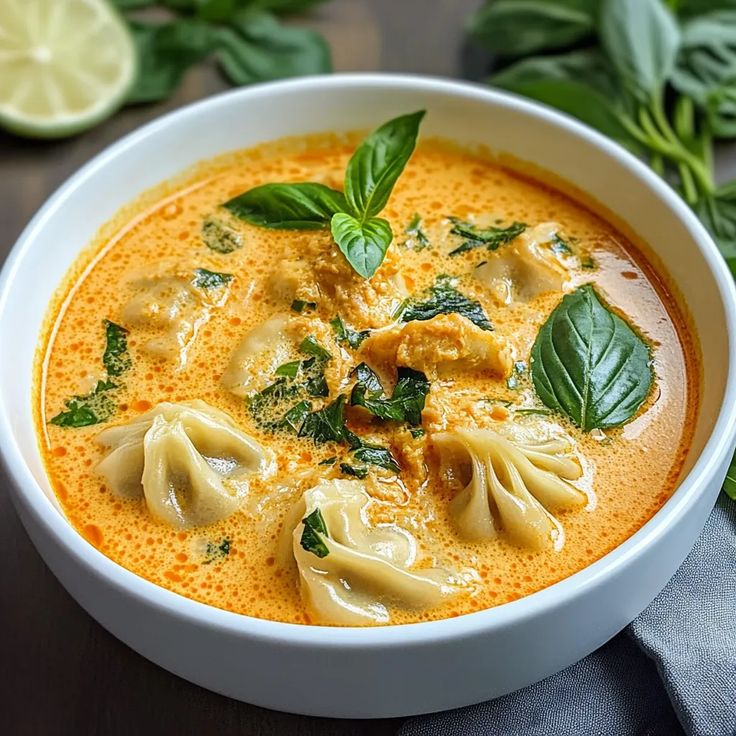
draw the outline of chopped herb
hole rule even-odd
[[[298,433],[302,426],[306,417],[312,409],[312,404],[308,401],[302,400],[289,409],[284,416],[282,422],[282,426],[287,426],[294,431]]]
[[[324,558],[330,553],[322,537],[329,537],[324,519],[319,509],[317,508],[302,520],[304,527],[300,541],[302,548],[320,558]]]
[[[319,344],[313,336],[307,336],[301,343],[299,347],[300,351],[307,354],[324,361],[330,360],[332,356],[328,351]]]
[[[514,222],[506,228],[492,226],[488,228],[479,228],[475,225],[461,220],[455,217],[449,218],[453,225],[449,233],[464,238],[464,242],[458,247],[451,251],[449,255],[452,256],[478,248],[484,247],[492,251],[513,240],[521,234],[527,227],[526,223]]]
[[[291,378],[295,378],[297,375],[302,364],[302,361],[293,361],[280,365],[275,371],[275,375],[280,376]]]
[[[523,409],[515,409],[514,413],[518,415],[534,415],[547,416],[552,414],[552,411],[547,409],[541,408],[527,408]]]
[[[353,451],[353,457],[357,460],[367,464],[371,464],[397,473],[400,471],[400,467],[396,459],[388,448],[367,444],[363,444]]]
[[[291,310],[298,313],[302,313],[306,309],[312,310],[316,308],[317,305],[316,302],[309,302],[298,299],[294,299],[291,305]]]
[[[426,433],[424,429],[420,427],[415,427],[417,428],[411,428],[409,431],[411,436],[415,439],[419,438],[425,435]]]
[[[340,470],[346,475],[352,476],[361,479],[365,479],[368,474],[368,469],[364,467],[358,466],[353,466],[344,462],[340,464]]]
[[[341,442],[346,439],[344,413],[346,395],[340,395],[334,402],[315,412],[307,414],[298,433],[299,437],[311,437],[316,445],[328,442]]]
[[[421,415],[430,386],[429,382],[423,373],[407,368],[398,368],[398,381],[390,398],[385,396],[379,378],[365,363],[361,363],[353,372],[357,380],[352,390],[350,402],[352,406],[362,406],[375,416],[383,420],[405,421],[416,426],[421,423]]]
[[[525,375],[527,368],[526,362],[522,361],[518,361],[514,363],[513,373],[507,380],[507,388],[514,390],[518,389],[520,384],[520,379]]]
[[[404,232],[411,237],[405,241],[404,245],[409,246],[411,242],[411,246],[415,251],[420,251],[430,246],[431,244],[428,238],[421,228],[422,222],[421,216],[417,213],[415,213]]]
[[[594,270],[598,267],[595,261],[591,256],[587,256],[581,259],[581,267],[586,270]]]
[[[66,410],[53,417],[49,422],[59,427],[76,428],[97,424],[105,421],[110,418],[116,409],[116,403],[107,393],[117,387],[116,383],[109,381],[98,381],[94,389],[85,395],[77,395],[65,401]]]
[[[285,429],[289,426],[284,423],[284,418],[290,404],[298,400],[303,388],[288,378],[282,376],[261,391],[247,398],[246,403],[250,414],[255,423],[263,429],[270,431],[280,431]]]
[[[241,234],[218,218],[208,217],[203,222],[201,230],[201,237],[204,244],[213,251],[223,254],[228,254],[242,247],[243,243]]]
[[[483,330],[493,330],[492,325],[479,302],[468,298],[457,290],[452,283],[452,279],[446,276],[440,276],[434,286],[429,289],[424,298],[407,300],[401,309],[399,316],[400,321],[407,322],[416,320],[425,321],[442,314],[456,313],[468,319]]]
[[[318,463],[320,465],[328,466],[333,465],[335,464],[337,460],[337,456],[332,456],[323,460]]]
[[[200,288],[208,290],[224,287],[234,278],[232,274],[216,272],[203,268],[197,268],[195,271],[195,277],[193,281],[194,286]]]
[[[347,327],[339,315],[329,322],[335,333],[337,342],[347,344],[353,349],[358,349],[362,343],[370,334],[370,330],[356,331]]]
[[[225,538],[218,544],[211,542],[207,542],[205,553],[205,559],[202,564],[210,564],[220,559],[226,558],[229,554],[231,550],[231,542],[229,538]]]
[[[109,376],[118,376],[130,369],[132,364],[127,345],[127,338],[128,330],[108,320],[104,320],[106,345],[103,357],[103,363]]]
[[[552,249],[554,253],[564,255],[568,255],[572,254],[572,249],[567,241],[565,240],[557,233],[552,239]]]

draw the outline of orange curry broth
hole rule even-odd
[[[179,181],[164,184],[124,210],[80,259],[60,291],[43,336],[43,360],[38,362],[36,406],[39,437],[51,483],[69,520],[88,541],[113,560],[150,581],[195,600],[240,613],[280,621],[313,624],[300,599],[296,569],[278,564],[277,543],[283,517],[293,502],[318,476],[337,472],[317,463],[335,453],[333,446],[315,446],[310,440],[269,434],[256,427],[244,403],[219,383],[237,341],[250,329],[284,307],[269,293],[269,277],[282,261],[336,249],[327,232],[266,230],[239,223],[245,246],[227,255],[205,248],[200,237],[201,222],[225,200],[263,182],[316,180],[338,188],[355,139],[316,136],[270,144],[201,164]],[[563,419],[555,419],[575,438],[587,472],[579,485],[592,497],[586,509],[557,514],[566,532],[562,551],[531,552],[511,545],[503,538],[472,544],[457,537],[446,504],[457,490],[444,487],[428,434],[413,440],[404,429],[372,427],[373,434],[395,450],[403,469],[399,481],[372,484],[369,490],[377,500],[374,519],[398,521],[417,537],[426,563],[476,569],[482,583],[475,592],[428,611],[392,611],[392,624],[450,617],[490,607],[530,594],[575,573],[616,547],[645,523],[672,493],[688,449],[698,404],[697,348],[691,341],[680,306],[632,242],[587,207],[539,181],[515,172],[491,157],[432,140],[420,144],[395,189],[385,213],[395,234],[386,267],[400,265],[413,293],[430,286],[438,274],[466,272],[488,255],[480,249],[451,259],[446,255],[458,242],[449,232],[447,216],[491,216],[506,223],[556,221],[579,252],[591,256],[598,269],[575,274],[576,283],[593,281],[611,306],[626,315],[654,347],[656,388],[637,418],[602,442],[582,434]],[[126,422],[160,402],[201,399],[230,414],[243,429],[275,451],[280,471],[268,483],[254,480],[243,508],[218,524],[180,532],[151,519],[142,500],[123,500],[110,493],[94,469],[102,454],[94,439],[103,426]],[[131,271],[172,259],[181,264],[234,274],[228,298],[202,326],[181,370],[171,361],[151,358],[142,348],[146,340],[133,329],[127,338],[133,367],[125,376],[117,413],[107,424],[68,430],[48,423],[70,396],[88,391],[104,374],[101,359],[104,348],[103,317],[121,324],[121,309],[131,294],[128,284]],[[499,309],[480,286],[465,282],[463,291],[482,303],[498,335],[509,338],[524,361],[538,330],[561,296],[547,293],[529,303]],[[503,400],[516,400],[531,389],[509,390],[505,381],[485,375],[459,375],[432,388],[443,395],[439,410],[428,398],[428,410],[443,413],[444,426],[463,426],[475,410],[463,399],[453,401],[451,392],[492,397],[487,414],[495,420],[504,416]],[[415,212],[434,247],[419,252],[403,247],[405,229]],[[207,552],[228,538],[230,554],[215,558]],[[329,310],[315,313],[326,322],[334,316]]]

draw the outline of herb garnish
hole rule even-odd
[[[195,271],[195,276],[192,283],[195,287],[207,290],[219,288],[226,286],[234,278],[232,274],[216,272],[203,268],[197,268]]]
[[[127,346],[127,340],[128,330],[108,320],[104,320],[106,345],[102,360],[109,376],[118,376],[130,369],[132,363]]]
[[[258,226],[281,229],[322,229],[329,226],[336,244],[354,270],[365,279],[370,278],[379,267],[393,238],[393,234],[388,221],[376,216],[383,210],[394,187],[415,148],[418,129],[425,112],[421,111],[392,119],[371,133],[358,147],[348,162],[344,179],[344,194],[319,183],[271,183],[256,187],[226,202],[223,206],[237,217]]]
[[[341,317],[338,314],[334,319],[329,322],[334,331],[336,340],[340,343],[344,343],[353,349],[358,349],[362,343],[370,334],[370,330],[356,331],[346,326]]]
[[[527,227],[526,223],[515,222],[506,228],[496,227],[481,228],[471,223],[463,221],[455,217],[449,218],[453,225],[449,233],[462,237],[464,241],[461,245],[450,252],[451,257],[474,249],[484,247],[493,252],[503,245],[510,242],[523,233]]]
[[[231,550],[231,540],[227,537],[222,539],[220,543],[207,542],[205,553],[205,558],[202,564],[210,564],[218,560],[226,558],[229,554]]]
[[[603,305],[591,285],[585,285],[564,297],[540,330],[531,352],[531,374],[536,392],[547,407],[564,414],[585,431],[621,426],[632,418],[648,396],[653,380],[650,351],[645,342],[623,319]]]
[[[416,212],[403,232],[410,237],[405,241],[404,245],[411,248],[416,251],[423,250],[431,245],[430,241],[422,229],[423,218]]]
[[[302,313],[306,309],[310,310],[314,310],[317,306],[316,302],[310,302],[299,299],[294,299],[291,304],[291,310],[297,313]]]
[[[363,466],[354,466],[344,462],[339,465],[341,471],[343,474],[355,477],[359,479],[365,479],[368,474],[368,469]]]
[[[328,531],[323,517],[319,509],[317,508],[302,520],[304,527],[300,541],[302,548],[320,558],[324,558],[329,554],[329,550],[322,537],[329,537]]]
[[[431,385],[424,374],[412,369],[399,367],[398,372],[398,380],[390,398],[385,396],[383,388],[377,375],[365,363],[361,363],[352,371],[357,380],[351,392],[350,403],[354,406],[362,406],[379,419],[398,421],[405,421],[413,425],[421,425],[421,414]]]
[[[242,235],[219,219],[211,216],[202,221],[201,236],[203,242],[207,247],[216,252],[222,254],[229,254],[242,247]]]
[[[94,389],[84,395],[77,395],[65,401],[66,410],[53,417],[49,422],[59,427],[76,428],[97,424],[105,421],[113,415],[118,406],[110,396],[108,392],[118,387],[115,383],[108,381],[98,381]]]
[[[423,298],[413,298],[404,303],[398,316],[400,321],[405,322],[417,320],[423,321],[432,319],[438,315],[456,313],[468,319],[483,330],[493,330],[492,326],[482,307],[479,302],[470,299],[458,291],[453,284],[453,279],[447,276],[439,276],[434,286],[430,288]]]

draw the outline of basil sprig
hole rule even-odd
[[[604,305],[591,285],[585,285],[563,298],[542,327],[533,346],[531,357],[531,373],[536,392],[547,407],[564,414],[585,431],[615,427],[624,424],[634,416],[649,394],[653,379],[650,351],[646,344],[628,323]]]
[[[396,183],[415,149],[419,126],[426,111],[420,111],[392,119],[373,132],[358,146],[347,166],[344,179],[344,194],[319,183],[270,183],[256,187],[226,202],[223,206],[239,218],[257,226],[278,229],[322,229],[329,226],[336,244],[354,270],[365,279],[370,278],[380,266],[393,239],[393,233],[387,220],[377,217],[385,207]]]

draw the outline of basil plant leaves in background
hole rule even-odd
[[[736,180],[719,186],[714,179],[713,141],[736,139],[736,0],[493,0],[488,0],[467,22],[472,36],[495,55],[496,71],[488,82],[495,86],[535,99],[582,120],[643,158],[681,194],[712,235],[736,278]],[[736,459],[727,476],[725,491],[736,500]]]
[[[326,0],[113,0],[114,4],[124,13],[135,42],[138,56],[138,75],[128,96],[128,104],[155,102],[166,99],[176,90],[189,68],[209,58],[214,58],[221,72],[230,83],[237,86],[289,77],[331,72],[331,60],[329,47],[321,35],[309,29],[284,25],[278,16],[302,12]],[[150,8],[164,11],[169,20],[156,22],[135,11],[146,10]]]
[[[348,162],[344,179],[344,193],[318,183],[270,183],[256,187],[226,202],[223,206],[240,219],[257,226],[275,229],[330,229],[336,244],[356,273],[366,279],[371,277],[381,264],[394,235],[388,221],[377,216],[385,207],[396,183],[415,148],[419,127],[425,110],[392,119],[370,134],[358,147]]]

